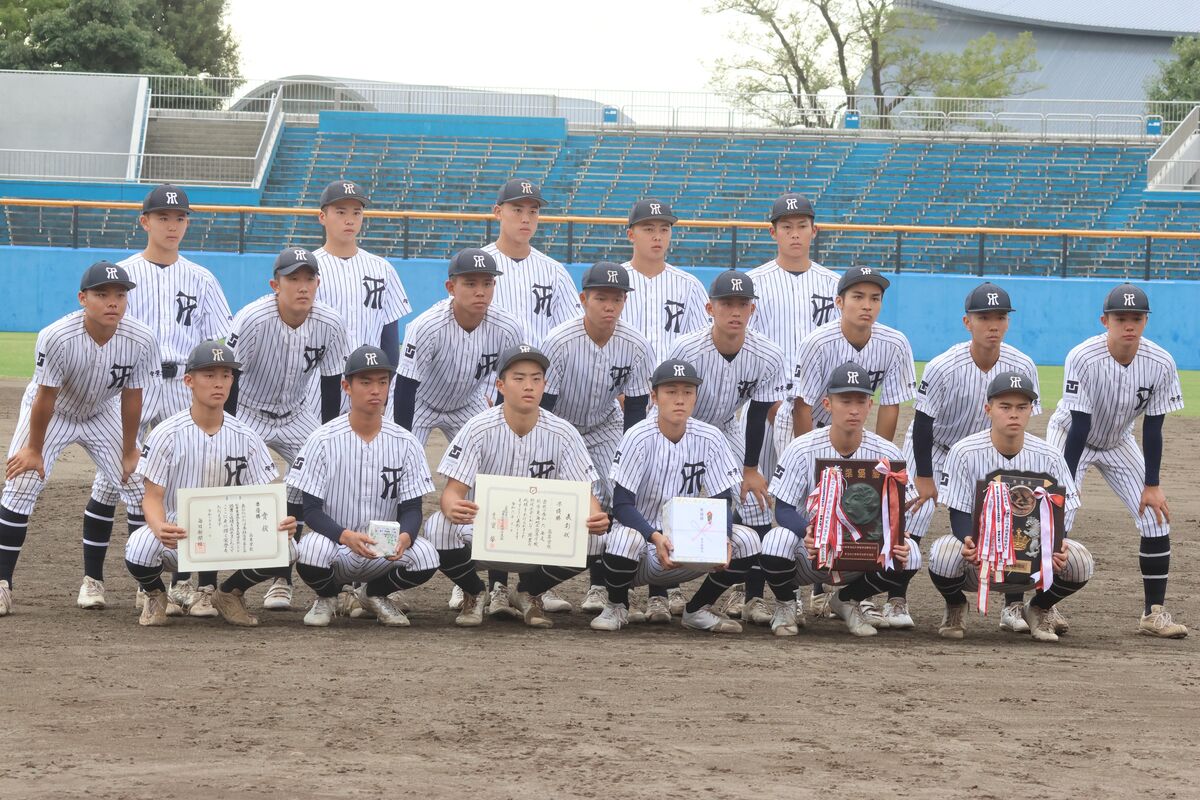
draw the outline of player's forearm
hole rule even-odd
[[[1078,465],[1085,447],[1092,423],[1091,414],[1080,411],[1071,411],[1071,417],[1064,447],[1064,459],[1072,476],[1077,475]]]
[[[30,429],[27,447],[41,454],[43,449],[46,431],[53,415],[58,389],[40,385],[31,408],[30,417]]]
[[[341,401],[341,376],[337,375],[321,376],[320,383],[321,405],[321,417],[323,425],[340,415]]]
[[[623,407],[623,429],[627,431],[634,425],[646,418],[649,399],[649,395],[639,395],[637,396],[625,396]]]
[[[163,500],[164,496],[164,487],[147,480],[145,484],[142,506],[144,518],[150,530],[157,531],[167,522]]]
[[[782,527],[790,530],[799,537],[803,538],[808,525],[808,520],[797,507],[775,498],[775,515],[777,523]]]
[[[653,533],[657,530],[641,513],[636,506],[636,495],[630,490],[617,483],[614,487],[613,502],[613,515],[622,525],[638,532],[648,541]]]
[[[766,430],[767,415],[773,404],[769,402],[751,401],[747,416],[745,439],[745,451],[743,466],[748,467],[758,467]]]
[[[381,333],[380,347],[387,356],[392,365],[397,365],[399,362],[399,342],[398,321],[394,321],[384,326]]]
[[[951,508],[949,510],[950,514],[951,530],[953,534],[960,542],[973,535],[973,522],[971,513]]]
[[[932,451],[934,418],[918,410],[914,415],[912,440],[916,472],[919,477],[933,477]]]
[[[1158,486],[1160,482],[1160,469],[1163,446],[1162,431],[1165,415],[1146,415],[1143,421],[1143,440],[1142,444],[1145,463],[1145,478],[1144,485],[1148,487]]]
[[[238,403],[238,394],[240,386],[240,372],[235,371],[229,394],[223,408],[224,412],[232,416],[236,416]]]
[[[142,388],[122,389],[121,402],[122,438],[123,453],[136,449],[137,434],[140,426],[142,406]]]
[[[792,413],[793,419],[793,436],[797,437],[809,432],[813,429],[812,411],[811,407],[802,398],[798,397],[794,400]]]
[[[877,417],[876,433],[883,438],[890,441],[894,439],[897,427],[899,415],[899,405],[881,405],[878,410]]]
[[[420,532],[422,520],[422,498],[418,496],[404,501],[398,505],[396,519],[400,526],[401,531],[409,534],[410,540],[415,542]]]
[[[412,378],[397,375],[394,393],[394,421],[399,425],[407,430],[411,431],[415,414],[415,401],[420,382]]]
[[[452,479],[448,481],[446,486],[442,493],[440,500],[440,509],[447,518],[452,518],[452,515],[458,503],[465,501],[470,487],[459,481]]]
[[[340,544],[343,527],[334,521],[324,510],[323,499],[307,493],[303,493],[303,502],[304,523],[310,529],[331,540],[336,544]]]

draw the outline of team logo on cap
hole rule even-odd
[[[485,265],[485,256],[481,255],[473,255],[474,267],[483,269]]]
[[[1010,376],[1010,388],[1016,389],[1020,389],[1024,388],[1022,384],[1022,380],[1020,376]]]
[[[293,250],[294,258],[298,261],[307,261],[308,252],[306,250],[297,248]]]
[[[118,280],[118,269],[115,267],[107,267],[106,270],[106,275],[107,279],[112,280]]]
[[[662,213],[661,208],[661,204],[657,203],[649,203],[651,215],[659,215]]]
[[[1134,293],[1126,293],[1123,295],[1124,301],[1124,306],[1128,307],[1135,306],[1135,302],[1136,296]]]
[[[731,279],[731,286],[733,291],[742,291],[743,280],[739,278]]]
[[[178,192],[165,192],[166,203],[169,205],[178,205]]]
[[[531,347],[527,345],[520,345],[518,349],[522,353],[528,353],[531,351]]]
[[[520,187],[523,194],[532,194],[533,190],[532,183],[528,182],[521,182]]]
[[[221,362],[225,361],[223,348],[215,347],[211,349],[212,357],[213,362]]]
[[[786,198],[785,203],[786,210],[798,210],[798,200],[795,198]]]
[[[365,360],[367,365],[377,365],[377,353],[373,352],[366,352],[365,355]]]
[[[674,365],[674,376],[679,377],[685,377],[686,369],[685,365]]]
[[[990,292],[986,294],[987,300],[987,305],[992,306],[999,306],[999,294]]]
[[[871,275],[872,273],[872,268],[861,268],[859,272],[863,275]]]
[[[608,283],[618,283],[618,272],[614,270],[607,270]]]
[[[342,185],[344,193],[348,195],[356,195],[356,187],[354,183],[344,182]]]
[[[848,371],[847,374],[847,383],[849,384],[860,385],[859,378],[859,372],[855,371]]]

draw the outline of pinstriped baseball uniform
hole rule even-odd
[[[708,296],[706,287],[694,276],[667,263],[662,273],[652,278],[644,276],[628,261],[621,264],[629,270],[632,289],[620,318],[643,334],[649,341],[655,353],[656,363],[668,358],[675,341],[681,336],[712,325],[706,310]]]
[[[502,275],[496,277],[493,305],[506,311],[521,321],[532,340],[526,343],[539,346],[551,329],[581,313],[578,297],[579,291],[563,265],[535,248],[531,248],[530,255],[518,261],[503,254],[494,241],[481,249],[492,255]]]
[[[546,392],[557,396],[554,413],[576,427],[582,436],[600,480],[602,508],[611,507],[612,491],[609,469],[623,433],[624,419],[618,395],[648,396],[650,376],[657,362],[648,341],[628,323],[618,320],[613,334],[603,347],[596,344],[586,332],[583,316],[579,316],[554,328],[545,339],[541,349],[550,361],[546,376]]]
[[[976,364],[970,352],[971,342],[963,342],[954,345],[926,364],[918,388],[913,409],[934,418],[932,458],[935,482],[939,482],[947,453],[953,444],[964,437],[990,428],[990,420],[984,410],[987,399],[987,390],[992,379],[1002,372],[1016,372],[1029,378],[1034,392],[1040,394],[1036,365],[1026,354],[1006,343],[1001,343],[999,358],[990,370],[984,372]],[[908,535],[920,538],[926,534],[935,510],[934,503],[926,503],[909,518]],[[912,437],[914,425],[910,422],[905,435],[903,452],[910,477],[907,498],[917,497],[915,485],[916,467]],[[1034,400],[1032,414],[1041,414],[1041,404]]]
[[[539,411],[539,419],[529,433],[520,437],[510,428],[503,415],[503,406],[496,406],[482,412],[469,420],[452,440],[436,471],[471,487],[468,498],[473,499],[476,476],[481,474],[588,482],[596,494],[598,477],[582,438],[570,423],[543,409]],[[451,524],[438,510],[425,523],[426,535],[438,550],[453,550],[468,546],[472,538],[473,526]],[[602,546],[597,536],[589,536],[589,556],[599,553]]]
[[[166,520],[171,523],[177,522],[177,490],[187,488],[263,485],[277,480],[278,472],[264,441],[251,427],[232,415],[225,414],[221,428],[212,436],[195,424],[189,408],[166,419],[153,430],[144,444],[136,475],[163,488],[163,502]],[[173,572],[178,564],[178,551],[164,547],[148,526],[142,526],[131,534],[127,542],[125,556],[131,563],[151,567],[160,565]]]
[[[368,443],[351,428],[348,416],[343,415],[319,427],[304,445],[285,478],[288,486],[323,500],[325,513],[345,529],[365,532],[371,521],[395,521],[400,503],[432,492],[434,488],[421,445],[409,432],[385,417],[380,432]],[[386,574],[397,566],[413,571],[436,569],[439,563],[436,551],[428,540],[420,538],[418,531],[410,531],[413,543],[398,561],[364,557],[318,533],[310,532],[298,543],[298,561],[303,564],[332,569],[338,583],[367,582]]]
[[[438,428],[451,440],[469,419],[489,407],[484,395],[494,378],[500,352],[525,340],[522,323],[515,316],[493,305],[489,307],[479,325],[472,331],[464,330],[454,316],[450,298],[438,302],[407,324],[399,358],[398,375],[418,381],[412,432],[420,443],[426,444],[430,430]]]
[[[22,398],[20,414],[9,449],[10,456],[28,444],[32,407],[40,385],[59,389],[53,413],[46,430],[42,453],[46,480],[63,450],[73,443],[83,447],[110,483],[120,487],[120,496],[131,509],[139,509],[142,493],[140,484],[133,479],[121,484],[122,432],[120,398],[123,389],[144,389],[149,383],[159,379],[161,364],[158,346],[150,329],[135,319],[123,317],[110,341],[99,346],[85,330],[82,309],[60,318],[37,334],[35,372]],[[5,483],[1,505],[19,514],[30,514],[46,482],[33,471],[29,471]]]
[[[1141,535],[1149,538],[1169,535],[1169,523],[1156,521],[1153,510],[1148,508],[1139,516],[1138,509],[1145,484],[1145,455],[1133,436],[1134,423],[1140,415],[1158,416],[1183,409],[1184,405],[1179,377],[1174,359],[1166,349],[1143,337],[1132,362],[1123,367],[1109,353],[1105,333],[1089,338],[1072,349],[1065,360],[1063,397],[1049,421],[1047,438],[1059,452],[1064,450],[1073,410],[1091,414],[1092,423],[1075,477],[1080,486],[1088,469],[1094,465],[1135,518]]]
[[[782,399],[785,392],[782,351],[764,335],[748,330],[742,348],[731,362],[718,351],[712,337],[712,328],[706,328],[681,337],[673,347],[669,357],[688,361],[694,365],[703,382],[698,388],[693,418],[717,427],[723,432],[739,465],[745,454],[745,422],[737,417],[739,411],[751,401],[771,403]],[[753,497],[748,497],[746,502],[738,506],[739,517],[748,525],[765,525],[771,522],[770,509],[760,509]]]
[[[878,323],[873,324],[871,337],[861,350],[857,349],[844,337],[838,320],[818,328],[802,341],[795,368],[800,377],[792,383],[791,397],[800,397],[811,407],[814,426],[828,426],[831,417],[821,404],[833,369],[849,360],[867,368],[872,392],[880,388],[879,405],[895,405],[914,398],[916,386],[915,370],[911,346],[902,332]]]

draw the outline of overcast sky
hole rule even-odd
[[[731,23],[729,17],[703,14],[704,0],[605,0],[599,3],[540,0],[444,0],[440,2],[365,0],[342,3],[316,0],[231,0],[229,20],[240,42],[244,75],[254,80],[304,74],[417,83],[532,88],[637,89],[708,91],[709,63],[728,48],[724,33]]]

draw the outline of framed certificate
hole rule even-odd
[[[484,567],[493,565],[518,571],[539,566],[585,567],[588,550],[587,518],[590,513],[591,486],[585,482],[486,475],[477,475],[474,501],[479,507],[473,529],[472,559]]]
[[[180,572],[282,567],[289,564],[288,533],[278,530],[279,523],[287,516],[285,486],[277,483],[269,485],[180,489],[177,493],[178,523],[188,534],[179,544],[178,560]]]

